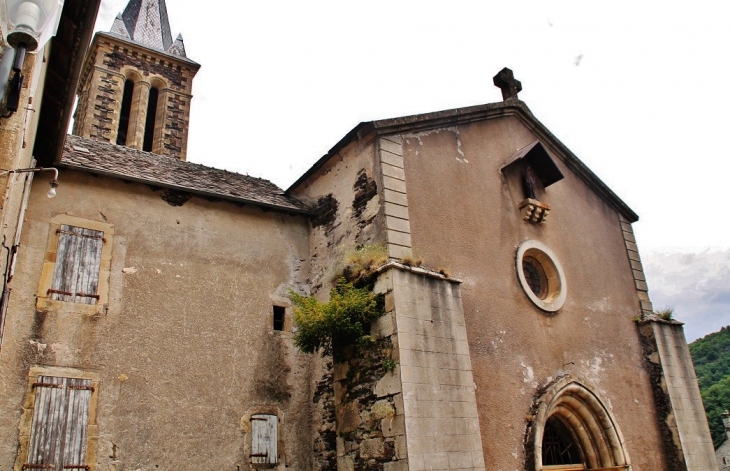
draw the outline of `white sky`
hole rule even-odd
[[[280,1],[166,0],[173,34],[183,33],[188,57],[203,65],[194,82],[188,160],[269,179],[285,189],[358,122],[501,101],[500,90],[492,85],[492,77],[504,66],[510,67],[524,87],[519,96],[542,122],[642,217],[634,227],[642,252],[662,249],[699,252],[708,248],[730,250],[730,201],[727,188],[730,177],[730,149],[726,138],[730,125],[730,34],[726,1],[606,1],[602,2],[518,1]],[[103,0],[97,29],[108,31],[115,15],[122,11],[128,0]],[[730,311],[722,322],[730,323]]]

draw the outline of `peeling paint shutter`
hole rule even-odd
[[[22,469],[76,470],[87,469],[85,458],[90,399],[93,389],[91,380],[85,379],[38,376],[38,380],[33,386],[35,390],[35,403],[31,428],[28,458]]]
[[[91,304],[96,304],[98,297],[98,287],[101,256],[103,244],[103,232],[89,229],[66,225],[62,225],[59,231],[58,245],[51,289],[49,291],[53,300]]]
[[[251,462],[255,464],[276,464],[278,460],[277,441],[278,419],[276,415],[258,414],[251,417],[252,445]]]

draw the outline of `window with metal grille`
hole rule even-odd
[[[545,299],[548,292],[548,280],[544,269],[538,260],[530,256],[525,256],[522,262],[525,279],[533,293],[540,299]]]
[[[252,440],[251,463],[256,464],[276,464],[278,460],[277,442],[278,438],[277,434],[278,430],[278,418],[276,415],[264,414],[256,414],[251,416],[251,430]]]
[[[96,304],[99,298],[98,291],[100,263],[104,239],[104,233],[100,231],[67,225],[62,225],[58,232],[58,245],[51,287],[48,292],[52,299],[56,300],[86,304]]]
[[[560,420],[555,417],[550,417],[545,424],[543,439],[542,450],[543,465],[548,466],[555,466],[574,465],[568,469],[584,469],[581,455],[581,451],[576,444],[574,439],[570,431]]]
[[[28,457],[26,463],[22,465],[23,470],[43,469],[56,471],[90,469],[86,464],[87,434],[91,395],[94,390],[91,380],[86,379],[44,376],[39,376],[33,386],[35,393],[35,400],[31,426]]]

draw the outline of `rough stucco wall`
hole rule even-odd
[[[308,275],[307,223],[305,218],[194,197],[181,206],[170,206],[148,186],[63,171],[57,199],[47,200],[45,185],[34,186],[26,219],[0,371],[0,469],[11,469],[15,460],[18,426],[30,365],[70,366],[99,373],[101,380],[98,403],[99,469],[247,469],[250,439],[245,418],[256,412],[274,412],[280,417],[280,451],[292,469],[311,469],[311,443],[304,438],[311,434],[312,358],[296,353],[289,332],[272,332],[272,304],[285,302],[288,288],[298,289]],[[35,294],[49,236],[49,218],[63,212],[91,220],[105,221],[114,226],[108,311],[93,316],[64,312],[35,313]],[[44,351],[29,342],[34,341],[45,346]]]
[[[28,54],[23,64],[24,83],[19,101],[19,110],[8,118],[0,119],[0,168],[4,174],[6,170],[32,167],[32,154],[37,128],[40,100],[33,104],[33,99],[42,96],[46,73],[48,50],[44,49],[35,54]],[[0,240],[5,240],[5,246],[11,246],[14,242],[18,218],[22,203],[25,180],[33,177],[28,174],[6,174],[0,176]],[[3,255],[0,259],[0,271],[5,272],[7,254],[3,249]],[[8,51],[13,51],[2,42],[0,46],[0,58]],[[40,179],[50,178],[52,172],[39,175]],[[38,58],[43,58],[37,68]]]
[[[309,238],[310,274],[307,280],[310,294],[324,300],[328,299],[334,276],[342,270],[345,257],[359,246],[384,243],[386,239],[381,229],[380,204],[382,189],[377,177],[379,173],[375,156],[375,146],[371,138],[352,142],[344,148],[313,175],[293,190],[292,195],[317,210],[317,214],[312,220]],[[323,359],[313,356],[317,366],[314,374],[318,393],[313,399],[314,404],[313,425],[315,470],[336,470],[335,437],[335,404],[330,392],[334,387],[331,359]]]
[[[514,153],[537,138],[514,118],[508,117],[407,136],[403,145],[413,250],[431,267],[443,266],[455,277],[463,280],[462,294],[479,414],[486,469],[514,470],[523,468],[525,423],[536,390],[561,374],[569,373],[590,380],[608,401],[627,442],[627,450],[636,469],[665,469],[649,379],[644,369],[642,355],[633,319],[640,310],[617,214],[556,158],[565,178],[537,196],[551,205],[552,211],[544,227],[522,221],[517,205],[524,197],[519,181],[507,181],[499,169]],[[515,253],[520,242],[535,238],[550,247],[562,264],[567,281],[568,297],[564,306],[557,315],[547,315],[532,304],[520,287],[515,268]]]
[[[358,247],[363,245],[384,243],[385,240],[379,215],[382,190],[375,155],[375,147],[372,140],[355,140],[344,148],[313,175],[294,190],[292,195],[317,210],[320,215],[314,218],[310,235],[311,274],[310,285],[313,293],[328,298],[333,278],[342,268],[344,258]],[[375,192],[368,191],[368,198],[358,197],[358,191],[362,187],[363,175],[375,185]]]

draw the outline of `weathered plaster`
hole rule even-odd
[[[282,422],[282,464],[295,469],[311,469],[311,446],[309,440],[311,421],[313,358],[296,352],[289,332],[274,332],[271,325],[272,305],[289,288],[301,291],[309,272],[301,261],[308,259],[307,219],[288,216],[250,206],[192,198],[182,206],[171,207],[147,186],[70,171],[62,172],[63,186],[54,200],[48,200],[41,184],[32,190],[13,293],[0,372],[0,415],[16,425],[26,393],[28,369],[37,366],[64,366],[99,375],[98,427],[99,469],[190,469],[247,469],[250,435],[240,428],[241,417],[261,410],[277,410]],[[52,309],[36,311],[36,295],[53,222],[62,214],[113,226],[108,308],[92,315]],[[0,469],[12,468],[19,442],[16,427],[0,427]],[[175,447],[170,447],[170,437],[175,437]]]
[[[664,469],[665,465],[649,379],[643,367],[643,358],[633,320],[640,311],[621,226],[615,210],[565,165],[554,149],[546,146],[566,178],[537,194],[537,198],[551,205],[550,221],[540,226],[523,221],[518,205],[525,197],[518,175],[505,175],[499,170],[517,151],[538,138],[513,116],[459,125],[457,131],[441,129],[405,137],[403,148],[413,248],[429,266],[442,266],[464,282],[461,290],[476,392],[484,460],[488,469],[514,469],[523,465],[525,420],[536,386],[565,373],[593,378],[598,391],[607,401],[627,441],[627,449],[638,469]],[[521,242],[528,239],[538,240],[550,248],[560,260],[570,290],[563,307],[556,314],[547,314],[532,304],[518,282],[514,256]],[[603,307],[599,312],[584,308],[599,303]]]

